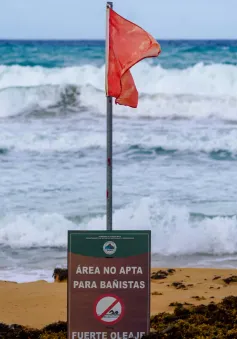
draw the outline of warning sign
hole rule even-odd
[[[111,339],[132,338],[141,339],[144,334],[149,333],[150,329],[150,253],[151,231],[119,231],[68,231],[68,282],[67,286],[68,304],[68,338],[73,339]]]
[[[117,296],[113,295],[107,295],[103,296],[98,298],[100,299],[96,300],[96,301],[94,310],[96,319],[106,324],[114,324],[121,320],[123,316],[124,311],[124,307],[122,302]]]

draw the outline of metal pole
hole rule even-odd
[[[112,134],[112,97],[107,97],[107,230],[112,230],[112,208],[113,210],[112,201],[112,141],[113,143]]]
[[[112,198],[112,157],[113,129],[113,122],[112,118],[113,110],[113,106],[112,97],[108,96],[107,97],[107,217],[106,224],[107,230],[112,231],[112,215],[113,211]],[[107,24],[106,45],[106,59],[107,67],[109,66],[108,64],[109,42],[109,21],[108,23],[109,18],[107,16]],[[107,7],[113,8],[113,2],[107,2]]]

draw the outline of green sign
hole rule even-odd
[[[151,235],[150,231],[68,231],[68,338],[75,339],[104,339],[141,338],[144,334],[149,332],[150,322],[150,249]]]

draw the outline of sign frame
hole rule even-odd
[[[138,336],[138,333],[148,334],[150,331],[150,286],[151,280],[150,276],[151,268],[151,231],[147,230],[115,230],[111,231],[101,230],[97,231],[93,230],[88,231],[82,230],[69,230],[68,233],[67,259],[68,269],[67,294],[67,334],[68,338],[73,339],[73,333],[71,321],[73,312],[72,306],[73,302],[72,293],[82,296],[83,292],[89,295],[91,290],[93,294],[97,293],[92,306],[92,313],[95,318],[95,304],[98,299],[109,295],[117,298],[121,300],[121,305],[125,303],[121,295],[121,288],[116,294],[116,288],[107,288],[103,289],[99,288],[93,290],[87,289],[81,290],[79,289],[75,292],[73,292],[73,283],[75,272],[72,268],[72,261],[70,256],[74,255],[72,251],[73,247],[75,252],[75,243],[78,236],[84,238],[92,239],[98,236],[98,243],[102,241],[108,245],[112,245],[113,241],[118,243],[118,238],[121,242],[125,239],[132,239],[136,242],[136,236],[141,243],[141,239],[146,240],[147,238],[147,244],[143,247],[148,249],[144,255],[147,261],[144,275],[146,278],[146,287],[144,288],[143,303],[143,313],[144,311],[144,300],[146,300],[146,319],[143,320],[146,322],[146,330],[141,331],[138,329],[135,333],[135,329],[131,328],[131,332]],[[102,326],[98,324],[98,331],[92,328],[90,332],[78,329],[78,333],[96,333],[94,332],[103,333],[107,333],[107,336],[100,336],[99,339],[110,339],[122,338],[118,335],[118,337],[110,335],[108,333],[113,331],[107,328],[114,326],[114,333],[129,333],[120,331],[120,332],[116,325],[126,317],[126,312],[123,307],[124,314],[119,318],[119,321],[111,322],[106,325],[102,320],[101,323],[104,328],[104,332],[99,332]],[[116,257],[116,253],[113,252],[117,250],[117,245],[114,246],[107,246],[106,251],[102,249],[105,247],[100,245],[101,257],[95,257],[97,260],[97,265],[99,265],[100,259],[104,260],[106,258],[108,264],[115,262]],[[128,247],[124,246],[123,251],[125,251],[127,255],[136,258],[136,257],[131,250],[131,255]],[[120,256],[124,266],[126,266],[126,256]],[[126,294],[130,293],[128,289],[122,293]],[[92,251],[95,251],[94,246],[92,246]],[[140,290],[134,289],[135,292]],[[139,266],[139,262],[135,263]],[[95,279],[93,275],[91,279]],[[104,267],[103,265],[98,267]],[[90,336],[84,338],[90,338]]]

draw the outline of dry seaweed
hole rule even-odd
[[[216,280],[221,278],[221,276],[216,276],[216,274],[212,280]]]
[[[230,276],[230,277],[223,279],[223,280],[226,284],[235,283],[237,282],[237,276]]]
[[[56,322],[58,323],[53,323],[49,325],[48,325],[42,329],[41,330],[28,328],[17,324],[8,325],[1,323],[0,324],[0,339],[55,339],[66,339],[67,337],[67,323],[65,322]]]
[[[168,269],[166,270],[160,270],[152,273],[151,275],[151,279],[163,279],[167,278],[168,275],[172,275],[175,271],[175,269]]]
[[[151,278],[152,279],[163,279],[167,278],[168,274],[168,272],[163,270],[158,270],[160,271],[154,272],[152,273]]]
[[[155,291],[150,294],[154,295],[163,295],[163,293],[161,292]]]
[[[67,281],[68,277],[68,271],[67,269],[55,268],[52,276],[53,276],[55,282],[60,282]]]
[[[224,298],[222,302],[217,304],[212,302],[207,305],[190,306],[187,308],[179,303],[174,310],[174,314],[161,313],[151,318],[151,327],[157,332],[144,337],[146,338],[157,338],[164,339],[162,338],[183,339],[199,339],[203,338],[218,339],[225,339],[223,338],[232,339],[237,338],[237,297],[232,296]],[[169,329],[170,330],[164,334],[165,329]]]
[[[172,285],[174,287],[177,289],[186,289],[185,283],[184,285],[182,282],[173,282]]]
[[[203,297],[197,296],[192,296],[191,298],[198,300],[199,301],[207,299],[206,298],[202,296]]]
[[[8,325],[1,323],[0,324],[0,339],[14,339],[18,338],[23,339],[28,339],[28,338],[32,339],[36,339],[40,338],[41,330],[27,328],[23,326],[15,324]]]
[[[163,312],[156,315],[151,318],[151,333],[143,337],[143,339],[150,339],[154,338],[161,339],[237,339],[237,297],[231,296],[223,299],[223,302],[217,304],[212,302],[207,305],[199,305],[197,306],[181,304],[176,302],[169,304],[175,307],[173,314]],[[66,322],[58,322],[47,326],[40,330],[26,328],[19,325],[12,325],[0,324],[0,339],[14,339],[67,339],[67,326]]]

